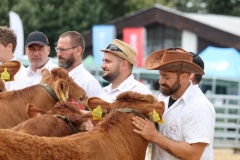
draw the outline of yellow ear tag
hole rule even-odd
[[[61,96],[64,102],[66,102],[66,98],[65,94],[61,91]]]
[[[100,105],[97,105],[99,106],[92,111],[93,119],[94,120],[101,120],[102,118],[102,110]]]
[[[7,68],[4,68],[4,72],[2,73],[1,74],[1,79],[4,80],[9,80],[10,79],[10,75],[7,71]]]
[[[155,111],[157,110],[153,110],[153,119],[155,122],[162,123],[163,125],[164,121],[164,120],[160,118],[159,114]]]

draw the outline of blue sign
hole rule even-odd
[[[236,49],[232,48],[221,48],[209,46],[198,55],[203,59],[205,65],[204,70],[205,70],[205,74],[209,76],[219,77],[232,78],[240,78],[240,54]]]
[[[92,29],[93,30],[92,34],[93,46],[93,54],[95,65],[100,66],[102,65],[103,52],[99,51],[105,49],[115,38],[116,33],[114,25],[94,25]]]

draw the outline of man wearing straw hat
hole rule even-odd
[[[135,79],[132,73],[133,68],[137,63],[136,56],[137,54],[135,50],[128,44],[120,40],[116,39],[114,39],[111,44],[109,44],[107,48],[103,50],[100,51],[104,52],[103,63],[101,67],[103,69],[103,73],[102,78],[111,83],[108,86],[104,87],[102,91],[99,95],[100,98],[111,103],[115,101],[116,97],[121,93],[127,91],[132,91],[137,92],[143,94],[152,94],[152,92],[143,84]],[[148,151],[147,149],[145,160],[148,160]]]
[[[104,52],[103,63],[101,67],[103,69],[103,73],[102,78],[111,83],[108,86],[104,87],[102,91],[99,95],[99,97],[109,102],[114,102],[117,96],[118,95],[123,92],[128,91],[132,91],[137,92],[143,94],[152,94],[150,90],[143,84],[135,79],[132,73],[133,67],[137,64],[136,55],[137,54],[135,50],[128,44],[120,40],[116,39],[114,39],[111,44],[109,44],[107,48],[103,50],[100,51]]]
[[[133,118],[133,124],[136,128],[133,132],[154,143],[151,158],[154,160],[164,160],[187,159],[213,160],[213,145],[215,121],[215,111],[213,106],[198,87],[194,87],[190,79],[190,74],[192,73],[204,75],[204,72],[202,68],[192,62],[192,55],[180,48],[171,48],[169,49],[156,51],[149,55],[145,62],[146,69],[151,70],[159,70],[160,78],[159,82],[160,86],[160,91],[164,96],[158,101],[163,101],[165,104],[165,111],[163,116],[164,124],[158,124],[158,129],[156,129],[154,124],[149,120],[136,117]]]

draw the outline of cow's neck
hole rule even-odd
[[[125,149],[127,152],[124,153],[131,155],[131,159],[144,159],[148,143],[145,139],[138,135],[133,132],[134,127],[132,124],[132,117],[136,115],[132,113],[123,113],[119,111],[115,111],[117,112],[112,113],[100,122],[101,125],[96,127],[96,128],[92,131],[96,133],[96,138],[99,133],[95,132],[98,131],[102,133],[104,132],[105,133],[100,135],[104,136],[98,140],[102,139],[103,140],[101,141],[108,142],[109,147],[113,149],[113,148],[120,151],[120,150]],[[92,133],[88,135],[94,136],[92,134]]]
[[[52,88],[46,83],[42,82],[40,82],[39,85],[44,88],[55,101],[58,102],[59,100],[56,94]]]
[[[53,107],[56,103],[56,101],[50,96],[48,92],[46,92],[44,88],[38,85],[35,85],[22,89],[19,95],[20,95],[21,99],[25,100],[27,104],[31,104],[44,110],[49,110],[53,108]]]

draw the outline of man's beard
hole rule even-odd
[[[176,80],[174,84],[173,82],[173,86],[171,88],[170,86],[166,84],[162,85],[160,85],[160,90],[163,95],[165,96],[169,96],[175,93],[180,87],[181,86],[180,81],[180,76],[178,75]],[[163,89],[161,86],[162,86],[166,87]]]
[[[120,73],[120,70],[118,65],[117,68],[111,73],[105,74],[107,75],[102,75],[102,78],[111,83],[112,82],[116,79],[117,79]]]
[[[71,54],[69,58],[66,58],[66,59],[60,56],[58,58],[58,66],[63,68],[66,69],[72,66],[75,61],[75,58],[73,54]]]

